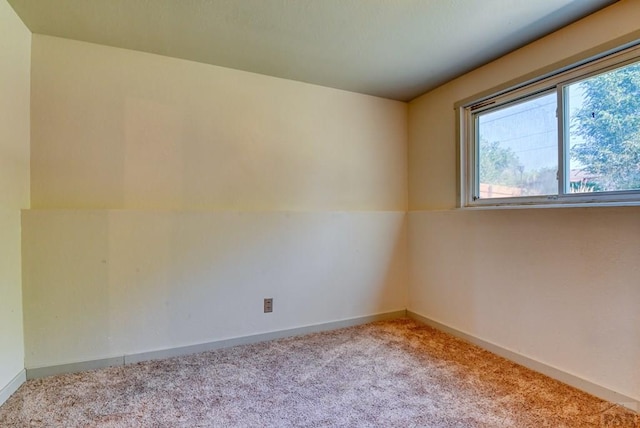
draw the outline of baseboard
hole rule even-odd
[[[7,385],[0,389],[0,406],[5,403],[12,394],[17,391],[17,390],[26,380],[26,372],[24,369],[18,373]]]
[[[116,357],[93,360],[64,364],[60,365],[31,368],[27,368],[26,371],[27,379],[32,379],[68,373],[73,373],[109,367],[124,365],[124,357],[120,356],[121,357]]]
[[[258,334],[188,346],[160,350],[129,355],[124,356],[124,364],[131,364],[143,361],[162,359],[203,352],[240,345],[244,345],[256,343],[283,338],[296,336],[318,332],[332,330],[378,321],[406,317],[406,310],[397,311],[372,315],[301,327]]]
[[[640,411],[640,402],[637,400],[612,390],[556,368],[530,358],[474,336],[428,318],[411,311],[407,310],[407,316],[410,318],[434,328],[462,339],[509,360],[583,391],[602,399],[625,407],[637,412]]]
[[[349,327],[379,321],[406,317],[406,310],[395,311],[383,313],[300,327],[210,342],[188,346],[165,349],[101,359],[51,366],[32,368],[26,368],[26,379],[31,379],[67,373],[72,373],[114,366],[119,366],[151,360],[162,359],[203,352],[240,345],[250,344],[283,338]]]

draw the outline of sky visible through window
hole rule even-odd
[[[557,97],[555,92],[535,99],[513,105],[481,116],[479,124],[480,134],[480,141],[489,143],[498,142],[501,147],[512,152],[517,156],[520,163],[528,170],[557,166],[557,126],[556,111]]]
[[[557,94],[552,92],[489,112],[478,117],[481,197],[496,197],[525,196],[551,194],[557,192],[558,136],[556,112]],[[483,185],[493,185],[492,189],[483,189]]]
[[[558,127],[556,114],[557,100],[557,92],[552,92],[498,109],[479,116],[478,122],[479,130],[479,153],[481,160],[480,182],[485,185],[502,186],[502,194],[494,192],[490,197],[525,196],[553,194],[557,193],[558,147]],[[584,100],[584,91],[581,83],[571,85],[568,95],[568,123],[582,107]],[[570,160],[569,179],[577,179],[581,178],[582,164],[576,160]],[[570,141],[571,147],[584,142],[581,137],[572,133]]]
[[[557,125],[555,116],[556,102],[556,93],[545,96],[531,102],[518,104],[510,109],[505,109],[492,112],[481,117],[481,139],[490,142],[494,141],[499,142],[502,147],[512,150],[519,158],[522,164],[528,169],[537,169],[556,165],[550,161],[552,151],[557,157]],[[569,106],[569,117],[573,118],[578,110],[582,107],[584,98],[583,84],[579,83],[570,87]],[[578,136],[572,136],[572,146],[581,143],[582,139]],[[578,168],[581,166],[573,160],[574,167]],[[553,122],[549,123],[544,119],[550,119],[553,115]]]

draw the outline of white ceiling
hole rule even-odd
[[[615,0],[7,0],[32,32],[154,53],[399,100],[410,100],[432,88],[608,5]]]

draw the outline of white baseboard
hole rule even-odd
[[[131,364],[144,361],[167,358],[209,351],[224,348],[261,342],[283,338],[349,327],[377,321],[406,317],[406,310],[404,310],[372,315],[307,326],[229,339],[188,346],[128,355],[124,355],[124,364]]]
[[[6,401],[26,380],[65,373],[70,373],[135,363],[143,361],[186,355],[234,346],[243,345],[318,332],[332,330],[378,321],[406,317],[410,318],[457,337],[507,359],[600,398],[626,407],[636,412],[640,410],[640,401],[627,396],[507,349],[476,337],[408,310],[391,312],[277,331],[187,346],[88,361],[60,365],[31,368],[22,371],[6,386],[0,390],[0,405]]]
[[[74,373],[116,366],[120,366],[124,365],[124,359],[123,355],[118,357],[115,357],[93,360],[50,366],[31,368],[26,368],[26,373],[27,379],[32,379],[68,373]]]
[[[6,402],[11,395],[26,381],[26,371],[23,369],[5,386],[0,389],[0,405]]]
[[[165,349],[101,359],[58,365],[30,368],[26,369],[26,379],[31,379],[67,373],[72,373],[114,366],[120,366],[139,362],[173,357],[209,351],[228,347],[255,343],[318,332],[332,330],[384,320],[406,317],[406,310],[401,310],[384,313],[295,328],[229,339],[210,342],[188,346]]]
[[[563,371],[554,367],[535,360],[474,336],[428,318],[411,311],[407,310],[408,317],[434,328],[462,339],[516,363],[543,374],[559,381],[607,401],[618,404],[636,412],[640,411],[640,402],[637,400],[612,390]]]

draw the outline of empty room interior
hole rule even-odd
[[[253,0],[159,1],[101,0],[0,0],[0,425],[29,426],[640,426],[640,131],[640,24],[640,0],[455,1],[437,0]],[[133,387],[92,413],[64,398],[88,376],[105,381],[157,363],[184,369],[203,355],[225,362],[226,392],[201,384],[201,404],[180,397],[171,406],[177,417],[135,395]],[[628,132],[615,150],[590,143],[602,124]],[[619,94],[613,108],[631,111],[620,121],[594,93]],[[359,373],[327,388],[323,368]],[[365,374],[398,375],[401,365],[406,376],[362,384]],[[255,381],[237,410],[228,397]],[[278,354],[271,364],[231,367]],[[260,378],[286,361],[293,365],[272,378]],[[551,131],[538,128],[543,113],[550,117]],[[509,121],[523,111],[532,123]],[[216,363],[193,378],[201,383]],[[540,134],[550,135],[552,144],[538,143]],[[276,380],[289,383],[261,391]],[[326,391],[327,396],[311,397],[310,391]],[[524,138],[504,128],[529,132]],[[274,393],[267,405],[258,398]],[[460,386],[442,386],[445,378]]]

